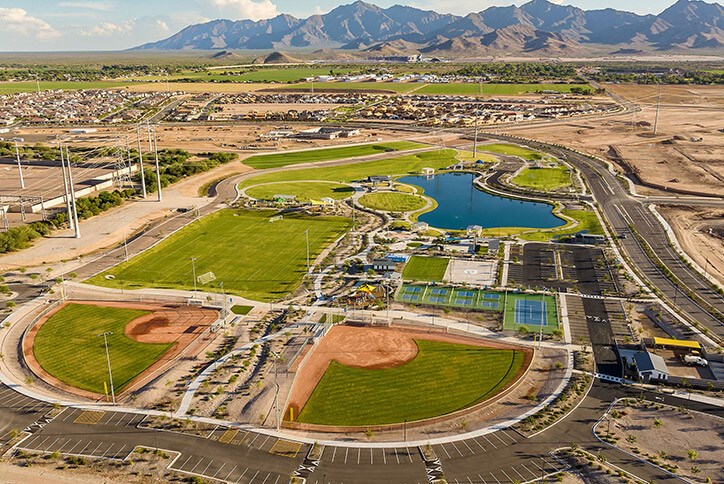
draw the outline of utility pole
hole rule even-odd
[[[653,134],[655,135],[657,134],[657,130],[659,117],[660,110],[661,92],[661,84],[659,81],[658,89],[657,104],[655,118],[653,130]]]
[[[19,174],[21,189],[25,189],[24,177],[23,176],[18,145],[18,141],[15,141],[15,149],[17,164],[18,166]]]
[[[78,220],[77,205],[73,183],[72,172],[71,168],[70,159],[69,149],[66,144],[66,159],[68,163],[68,176],[72,202],[73,212],[73,219],[75,227],[75,238],[81,238],[80,228]]]
[[[192,264],[193,281],[194,289],[194,296],[196,296],[197,288],[197,283],[196,274],[195,263],[197,259],[196,257],[190,257],[189,259],[191,260]]]
[[[137,126],[137,135],[138,147],[139,163],[142,192],[142,197],[145,199],[147,196],[145,181],[145,174],[143,166],[143,160],[141,144],[140,133],[140,122]]]
[[[62,170],[63,180],[68,221],[70,230],[75,228],[70,199],[69,191],[68,187],[66,170],[64,158],[64,151],[62,145],[60,145],[60,150]]]
[[[309,241],[309,229],[305,229],[306,247],[306,255],[307,271],[307,275],[311,274],[310,273],[310,262]]]
[[[473,156],[473,162],[477,161],[477,151],[478,131],[478,124],[477,117],[475,121],[474,131],[474,135]]]
[[[120,219],[123,227],[124,239],[124,245],[125,261],[128,262],[129,258],[127,244],[128,240],[127,233],[127,229],[125,225],[125,219],[126,218],[122,217]]]
[[[108,368],[109,375],[112,400],[113,405],[117,404],[116,403],[114,389],[113,379],[107,340],[107,336],[114,333],[109,331],[97,335],[98,337],[102,336],[104,340],[105,349],[106,353]]]
[[[275,423],[277,432],[280,428],[280,423],[279,400],[279,395],[280,387],[278,383],[278,366],[281,355],[273,351],[270,352],[275,359],[275,377],[274,381],[275,389]]]
[[[160,175],[160,171],[158,153],[157,141],[156,130],[154,126],[153,132],[154,146],[155,158],[156,176],[157,180],[158,202],[162,202],[162,191]]]

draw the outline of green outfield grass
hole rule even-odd
[[[220,292],[219,283],[224,282],[224,291],[261,301],[269,301],[277,299],[296,289],[306,273],[305,229],[309,229],[310,259],[314,260],[320,252],[350,228],[351,220],[340,217],[312,217],[295,214],[285,214],[283,219],[272,223],[268,220],[278,212],[271,211],[221,210],[195,222],[169,237],[151,249],[132,259],[88,280],[92,284],[111,287],[134,288],[151,287],[185,289],[193,289],[192,265],[189,258],[194,256],[197,276],[212,271],[217,279],[209,284],[198,286],[203,290]],[[115,279],[107,279],[105,275],[113,275]]]
[[[546,90],[566,93],[571,91],[571,88],[577,87],[584,88],[591,87],[586,84],[494,84],[462,83],[449,83],[445,84],[428,84],[416,92],[420,94],[478,95],[515,95],[527,93],[533,93]]]
[[[254,186],[246,191],[246,194],[254,198],[262,200],[268,200],[273,198],[276,194],[293,195],[300,201],[321,200],[321,198],[330,197],[338,200],[350,197],[354,194],[354,188],[343,184],[332,182],[298,181],[300,182],[285,182]]]
[[[412,256],[406,265],[403,274],[403,279],[418,281],[433,281],[437,282],[442,281],[446,271],[449,262],[449,258],[432,257]]]
[[[257,169],[266,169],[297,164],[318,162],[357,157],[368,156],[388,152],[417,149],[426,146],[420,143],[404,141],[357,145],[353,146],[329,148],[263,155],[256,155],[246,159],[242,163]]]
[[[512,156],[516,156],[528,160],[540,160],[545,156],[543,153],[518,145],[503,143],[494,143],[492,144],[479,145],[477,150]]]
[[[561,213],[578,221],[577,225],[564,228],[557,230],[543,231],[521,234],[519,237],[524,240],[531,241],[547,241],[560,236],[569,235],[582,231],[586,231],[591,234],[600,235],[604,235],[603,229],[595,212],[584,210],[562,210]]]
[[[371,209],[376,210],[395,212],[408,212],[421,209],[426,206],[426,200],[420,196],[407,193],[383,192],[377,192],[364,195],[360,198],[359,203],[364,206]]]
[[[454,149],[428,151],[414,154],[394,156],[387,159],[333,166],[312,168],[264,174],[249,178],[240,183],[238,187],[243,188],[271,182],[310,180],[331,181],[345,183],[364,179],[370,175],[396,175],[419,174],[423,167],[430,167],[437,170],[448,166],[456,162]]]
[[[243,305],[235,305],[231,307],[231,311],[233,314],[240,315],[245,315],[249,314],[250,311],[253,310],[253,306]]]
[[[488,348],[423,340],[416,340],[419,351],[415,359],[397,367],[386,369],[364,369],[347,367],[335,361],[331,363],[299,415],[298,422],[328,425],[369,425],[398,423],[429,418],[454,412],[490,398],[497,393],[516,376],[524,361],[524,353],[519,351]]]
[[[503,326],[505,330],[509,330],[518,331],[521,327],[525,327],[530,333],[537,333],[541,331],[541,324],[526,324],[525,316],[516,313],[516,301],[532,301],[536,304],[543,303],[545,308],[546,320],[547,324],[542,326],[542,332],[549,335],[560,328],[557,315],[556,297],[534,294],[525,294],[507,293],[504,306]]]
[[[513,184],[523,187],[539,190],[555,190],[566,187],[571,186],[571,174],[569,169],[563,166],[559,166],[554,168],[525,168],[511,180]]]
[[[80,389],[102,394],[104,393],[104,383],[109,384],[108,370],[103,338],[97,335],[110,331],[114,333],[107,336],[115,390],[119,392],[139,374],[161,357],[174,344],[157,344],[139,343],[125,336],[124,327],[133,320],[149,312],[147,311],[80,304],[68,304],[48,319],[40,328],[34,340],[34,355],[41,367],[51,375],[67,384]]]
[[[81,81],[77,82],[67,81],[40,81],[40,91],[57,90],[106,89],[127,86],[133,84],[132,82],[116,81]],[[37,82],[0,82],[0,95],[7,94],[12,94],[26,92],[37,92]]]

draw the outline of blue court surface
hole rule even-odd
[[[455,299],[455,305],[468,306],[472,306],[473,302],[473,300],[471,299]]]
[[[403,295],[401,297],[403,301],[418,301],[419,299],[419,295],[415,294],[401,294]]]
[[[459,291],[457,292],[457,296],[460,297],[471,298],[475,296],[475,292],[471,291],[467,291],[463,290],[465,291]]]
[[[430,302],[435,303],[441,304],[445,303],[447,299],[446,297],[438,296],[430,296],[429,299]]]
[[[434,288],[429,292],[433,295],[447,295],[449,292],[449,290],[445,288]]]
[[[547,326],[547,322],[546,305],[544,301],[520,299],[515,301],[515,323],[519,324],[539,326]]]
[[[494,293],[484,293],[483,296],[484,299],[493,299],[497,300],[500,299],[500,294]]]

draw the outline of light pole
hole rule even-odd
[[[311,274],[310,273],[310,262],[309,241],[309,229],[305,229],[306,247],[306,255],[307,271],[307,275]]]
[[[137,126],[137,139],[138,143],[139,165],[141,182],[142,192],[142,197],[145,199],[147,195],[145,180],[145,173],[143,165],[143,159],[141,143],[140,126],[140,122]]]
[[[197,281],[196,276],[195,261],[198,259],[195,257],[190,257],[189,259],[191,260],[192,264],[193,281],[194,291],[194,296],[196,296],[197,288]]]
[[[278,376],[278,366],[281,355],[273,351],[269,351],[275,359],[275,371],[274,375],[275,395],[275,423],[277,432],[280,428],[280,424],[279,401],[279,395],[280,387],[277,380]]]
[[[23,176],[20,158],[19,150],[17,141],[15,141],[15,149],[17,164],[18,165],[20,181],[21,189],[25,189],[24,177]]]
[[[97,335],[98,337],[102,336],[104,340],[105,349],[107,360],[109,376],[112,399],[113,406],[116,402],[115,397],[113,380],[109,353],[107,340],[107,336],[113,334],[113,332],[109,331]]]
[[[128,262],[129,258],[127,244],[128,240],[127,239],[127,230],[125,224],[125,219],[126,218],[122,217],[120,219],[123,227],[124,239],[124,247],[125,261]]]

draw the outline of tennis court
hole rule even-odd
[[[502,311],[503,307],[502,302],[502,294],[500,293],[468,288],[458,288],[442,286],[418,285],[404,284],[397,293],[396,298],[398,302],[417,304],[435,305],[475,310],[498,311]]]
[[[559,328],[557,316],[556,301],[554,297],[545,295],[508,293],[506,297],[504,319],[504,330],[517,330],[522,326],[526,327],[530,332],[542,332],[546,334],[551,334]]]

